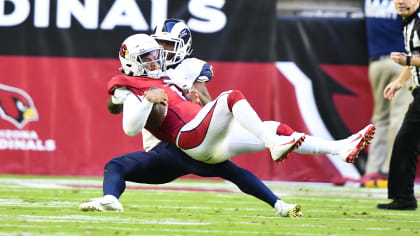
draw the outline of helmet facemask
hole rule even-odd
[[[165,55],[166,61],[166,65],[169,66],[176,64],[180,62],[187,56],[191,54],[191,48],[184,45],[184,41],[180,39],[166,39],[168,38],[163,39],[161,38],[155,37],[159,44],[161,44],[164,48]],[[171,47],[172,48],[163,46],[164,44],[169,45],[171,45]]]
[[[156,48],[158,49],[153,49],[149,51],[146,51],[136,56],[136,62],[138,63],[138,67],[142,69],[142,71],[141,75],[156,79],[158,79],[163,75],[163,71],[167,70],[166,69],[165,60],[165,54],[163,49],[161,48]]]

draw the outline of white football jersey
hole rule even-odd
[[[149,151],[153,148],[160,143],[160,140],[158,139],[149,132],[148,130],[144,129],[142,131],[143,147],[145,151]]]
[[[206,62],[202,60],[195,58],[186,58],[179,64],[175,67],[175,70],[184,74],[188,80],[201,82],[208,82],[211,78],[213,74],[211,70],[211,66]]]

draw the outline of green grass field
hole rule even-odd
[[[274,215],[275,211],[264,202],[239,192],[233,184],[219,181],[181,180],[165,185],[157,186],[130,184],[120,200],[126,212],[120,213],[80,212],[77,205],[92,198],[101,196],[101,178],[93,178],[22,176],[0,176],[0,236],[5,235],[394,235],[420,235],[420,211],[386,211],[376,210],[376,203],[386,202],[386,189],[367,189],[351,187],[335,187],[327,185],[309,185],[301,183],[267,183],[287,203],[300,203],[305,216],[298,218],[285,218]],[[416,189],[418,197],[420,189]]]

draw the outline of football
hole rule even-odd
[[[154,104],[150,113],[148,119],[145,126],[155,129],[160,127],[164,121],[166,117],[168,108],[167,105],[161,104]],[[152,90],[157,88],[159,87],[153,86],[155,87],[152,87],[148,90]]]

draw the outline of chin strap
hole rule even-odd
[[[164,76],[164,72],[161,70],[157,70],[149,71],[145,70],[145,73],[144,71],[143,75],[153,79],[161,79],[162,76]]]

